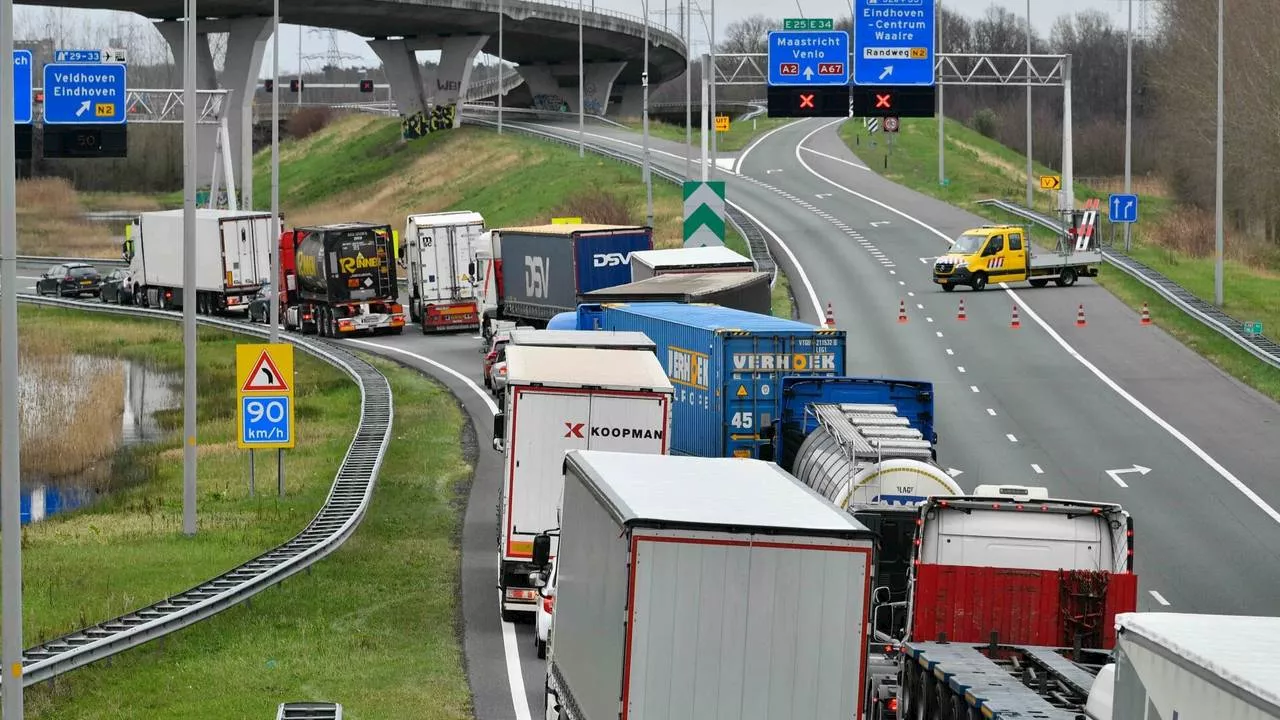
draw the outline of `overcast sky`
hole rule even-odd
[[[758,13],[773,17],[835,18],[850,15],[849,0],[718,0],[715,21],[718,39],[722,39],[725,27],[736,20]],[[1055,19],[1061,15],[1091,9],[1107,13],[1120,28],[1127,23],[1128,0],[1031,0],[1031,20],[1040,34],[1046,35]],[[1027,0],[938,0],[945,7],[971,17],[981,16],[992,5],[1006,8],[1022,17],[1027,13]],[[340,52],[354,56],[342,59],[345,66],[376,66],[381,64],[365,42],[355,35],[338,33]],[[298,69],[298,26],[283,25],[281,35],[281,73],[290,73]],[[653,24],[662,25],[664,11],[671,30],[679,32],[679,0],[648,0]],[[584,0],[586,6],[613,10],[638,16],[644,13],[642,0]],[[704,18],[694,17],[692,43],[696,49],[705,46],[711,0],[691,0],[696,10],[708,13]],[[304,32],[302,36],[302,55],[314,55],[329,52],[327,34]],[[271,67],[271,45],[269,41],[263,67],[264,75],[269,75]],[[1136,0],[1133,21],[1137,30],[1144,0]],[[104,11],[67,11],[82,12],[100,17],[109,15],[138,16]],[[307,70],[317,70],[324,64],[317,59],[304,60]],[[20,6],[15,9],[19,13],[41,13],[43,8]],[[1154,23],[1154,3],[1150,16]],[[438,55],[422,53],[423,58]],[[556,0],[561,4],[573,0]]]

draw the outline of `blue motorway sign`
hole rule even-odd
[[[28,50],[14,50],[13,55],[14,85],[14,124],[31,124],[33,120],[33,84],[32,53]]]
[[[1110,194],[1109,199],[1109,220],[1113,223],[1135,223],[1138,218],[1138,196],[1134,194]]]
[[[769,86],[794,85],[848,85],[849,35],[844,31],[771,31],[769,35],[768,56],[768,82]]]
[[[891,86],[931,86],[935,84],[935,27],[936,11],[935,0],[855,0],[854,25],[853,82],[858,85]]]
[[[241,442],[246,445],[267,445],[274,446],[291,443],[292,433],[290,405],[291,400],[289,396],[283,394],[270,396],[246,396],[242,398],[242,435]]]
[[[54,63],[101,63],[105,61],[102,50],[56,50],[54,56]]]
[[[126,120],[126,67],[122,64],[90,64],[52,63],[44,67],[44,116],[46,124],[124,124]]]

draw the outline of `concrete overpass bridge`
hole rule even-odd
[[[364,37],[381,60],[400,116],[429,112],[431,106],[457,104],[460,98],[476,98],[467,88],[477,53],[499,54],[497,0],[280,0],[280,22],[345,30]],[[252,197],[252,147],[253,101],[271,28],[272,0],[200,0],[199,7],[196,79],[199,90],[227,89],[228,134],[234,175],[245,197]],[[565,0],[502,0],[504,60],[519,64],[519,73],[537,106],[577,109],[579,4]],[[613,101],[621,114],[640,114],[644,19],[612,11],[582,12],[585,110],[603,116]],[[152,20],[169,45],[181,72],[185,57],[183,25],[174,0],[31,0],[23,4],[134,12]],[[649,25],[649,81],[654,86],[679,76],[685,69],[687,48],[675,33]],[[207,35],[213,33],[228,33],[225,67],[220,77],[215,71]],[[435,73],[424,73],[414,53],[433,50],[442,52]]]

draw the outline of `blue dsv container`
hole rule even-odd
[[[600,329],[642,331],[656,343],[658,357],[675,389],[671,435],[671,453],[709,457],[760,457],[760,448],[772,442],[760,433],[779,416],[782,376],[839,376],[845,373],[846,334],[843,330],[826,329],[801,322],[707,304],[660,303],[606,303],[601,306]]]

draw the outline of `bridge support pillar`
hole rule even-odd
[[[621,88],[621,101],[619,104],[617,115],[621,117],[632,118],[641,118],[643,115],[643,87],[638,84],[634,85],[626,85]]]
[[[458,104],[465,95],[476,56],[488,41],[489,35],[442,38],[432,49],[440,49],[441,56],[435,75],[430,81],[428,87],[428,94],[433,105],[441,106]],[[454,113],[454,128],[459,127],[461,123],[461,113]]]
[[[214,162],[217,155],[217,127],[208,125],[197,125],[197,136],[196,181],[198,186],[209,183],[212,177]],[[185,36],[183,23],[179,21],[161,21],[154,25],[168,43],[174,58],[178,81],[175,86],[181,87],[185,72]],[[211,90],[218,89],[217,75],[212,57],[207,34],[200,33],[197,38],[196,47],[196,89]],[[197,23],[197,30],[201,29]]]
[[[555,65],[521,65],[518,70],[528,85],[534,100],[534,108],[544,110],[567,110],[576,114],[578,107],[578,65],[559,64]],[[606,62],[602,63],[586,63],[584,67],[583,96],[586,113],[602,116],[606,113],[614,82],[625,66],[626,62]]]
[[[253,209],[253,149],[252,145],[253,127],[252,106],[266,45],[271,31],[271,19],[263,16],[229,19],[226,57],[222,85],[229,90],[228,133],[232,150],[233,172],[238,184],[237,193],[241,201],[238,207],[242,209]]]
[[[416,57],[415,50],[404,40],[373,39],[368,41],[371,48],[381,60],[400,116],[404,118],[419,113],[427,113],[428,107],[421,71],[421,66]]]

